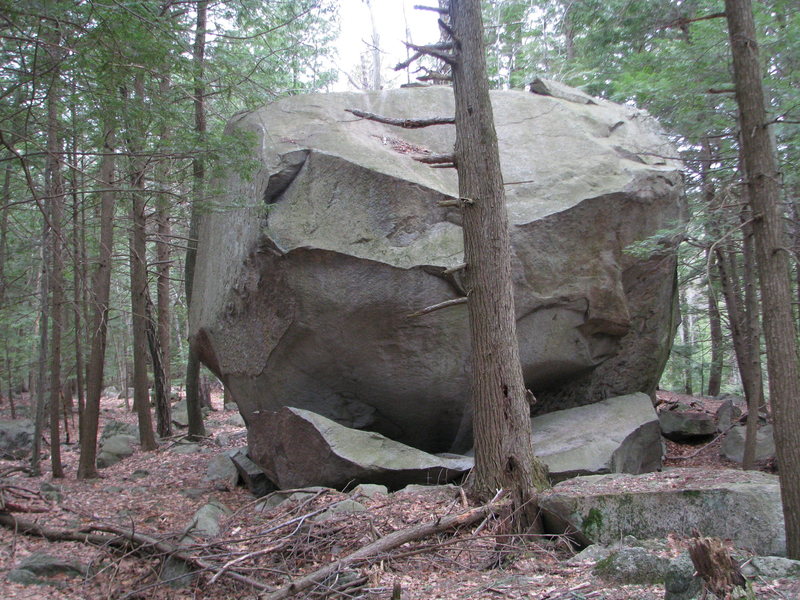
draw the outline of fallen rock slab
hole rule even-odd
[[[761,555],[784,555],[786,551],[784,525],[778,477],[761,472],[726,469],[711,471],[699,468],[685,468],[641,475],[614,474],[578,477],[558,484],[540,495],[540,506],[544,512],[546,530],[555,533],[569,533],[581,544],[609,544],[627,535],[632,535],[639,539],[663,538],[670,534],[688,536],[697,530],[701,535],[731,540],[737,546]]]
[[[248,429],[249,455],[279,488],[298,488],[312,486],[323,486],[341,489],[361,483],[385,484],[389,489],[397,489],[411,483],[445,483],[458,477],[473,467],[473,459],[468,457],[438,457],[389,439],[380,434],[350,429],[309,411],[286,407],[275,413],[257,416]]]
[[[608,399],[594,404],[554,412],[531,419],[535,453],[548,466],[551,480],[556,482],[576,476],[617,472],[623,472],[636,474],[658,470],[662,467],[663,446],[658,418],[649,395],[641,393]]]

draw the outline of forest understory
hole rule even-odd
[[[157,452],[140,452],[102,471],[100,479],[79,481],[75,477],[78,460],[78,444],[63,444],[62,452],[66,478],[55,481],[49,476],[47,459],[42,465],[44,475],[35,478],[21,470],[27,463],[0,461],[4,501],[37,512],[13,513],[15,517],[54,533],[92,532],[95,541],[50,541],[5,527],[0,528],[0,574],[4,599],[177,599],[278,598],[281,587],[393,533],[428,522],[444,522],[446,516],[475,512],[457,486],[369,497],[326,489],[263,511],[257,508],[258,501],[243,486],[221,491],[204,479],[209,458],[222,451],[246,445],[245,429],[229,422],[236,412],[223,410],[221,394],[212,394],[213,411],[206,422],[209,435],[192,454],[175,453],[183,441],[180,434],[162,442]],[[498,517],[477,517],[470,525],[431,535],[389,550],[380,550],[365,559],[336,570],[335,574],[297,594],[299,598],[351,598],[454,599],[463,598],[645,600],[664,598],[664,585],[615,585],[593,575],[594,562],[571,560],[578,550],[566,538],[533,536],[512,540],[505,535],[501,509]],[[233,511],[221,521],[222,529],[218,536],[180,547],[180,553],[197,571],[190,584],[180,588],[159,581],[166,553],[176,549],[195,511],[213,500]],[[49,577],[50,585],[23,585],[6,580],[8,572],[34,551],[90,565],[89,577]],[[715,470],[736,465],[720,457],[718,440],[704,448],[668,442],[666,466],[704,467],[713,478]],[[800,583],[795,580],[755,581],[756,598],[792,599],[800,595]],[[135,414],[125,408],[124,399],[103,398],[100,426],[111,419],[135,424]],[[661,401],[689,401],[713,411],[715,401],[659,392]],[[366,507],[367,512],[330,512],[319,518],[326,508],[354,500]],[[685,550],[689,540],[676,536],[670,538],[663,555],[673,557]],[[43,483],[59,486],[61,501],[51,501],[40,493]],[[137,546],[120,547],[118,535],[129,535]],[[7,405],[0,408],[0,416],[7,418]]]

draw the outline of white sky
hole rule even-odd
[[[438,16],[435,12],[415,10],[414,5],[438,6],[438,0],[371,0],[380,38],[380,47],[382,51],[382,73],[385,88],[392,88],[406,82],[406,72],[395,72],[392,67],[406,58],[406,49],[403,42],[408,40],[419,45],[439,41]],[[372,27],[368,7],[364,0],[340,0],[340,10],[341,32],[337,45],[339,52],[339,68],[351,73],[359,69],[361,52],[371,50]],[[337,90],[353,89],[349,83],[346,75],[342,73],[336,86]]]

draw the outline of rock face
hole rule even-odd
[[[449,482],[472,468],[474,459],[467,457],[438,457],[391,440],[379,434],[346,428],[331,420],[301,409],[285,408],[275,414],[270,414],[252,423],[249,429],[249,453],[255,462],[263,467],[269,479],[281,489],[298,488],[314,485],[342,488],[360,483],[377,483],[396,489],[412,483],[436,484]]]
[[[687,468],[636,476],[616,474],[579,477],[560,483],[540,496],[540,506],[544,512],[548,532],[572,532],[581,543],[609,544],[627,535],[632,535],[639,539],[662,538],[671,533],[689,537],[695,529],[702,535],[732,540],[736,546],[764,555],[784,555],[786,551],[783,516],[778,477],[755,471],[722,470],[714,472],[712,478],[707,470]]]
[[[459,209],[438,204],[457,195],[456,173],[451,169],[434,169],[411,158],[415,154],[452,152],[453,126],[406,130],[356,118],[344,109],[355,108],[400,119],[453,115],[452,90],[443,86],[369,93],[295,96],[233,119],[228,132],[246,132],[256,141],[252,156],[242,150],[242,165],[255,158],[255,172],[232,173],[220,183],[225,198],[200,223],[198,256],[191,313],[191,343],[230,391],[249,426],[258,414],[288,405],[315,411],[346,426],[373,430],[426,451],[466,451],[470,446],[468,322],[466,306],[458,305],[409,319],[410,312],[464,295],[463,248]],[[597,99],[589,103],[560,98],[562,87],[551,86],[548,96],[515,90],[492,93],[512,236],[518,336],[526,384],[539,398],[534,410],[543,413],[640,391],[652,393],[666,359],[674,328],[675,273],[674,240],[665,236],[638,253],[626,251],[633,245],[683,221],[679,164],[662,157],[675,155],[655,123],[645,113]]]
[[[532,419],[532,428],[537,456],[548,466],[551,480],[557,482],[574,476],[618,472],[632,473],[636,474],[658,470],[662,467],[663,446],[658,418],[649,396],[639,393],[631,395],[613,398],[589,405],[549,413]]]

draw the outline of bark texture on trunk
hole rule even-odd
[[[197,16],[193,55],[195,74],[195,95],[194,102],[195,130],[200,140],[204,138],[206,131],[204,72],[207,19],[207,0],[200,0],[197,5]],[[191,213],[190,230],[185,262],[185,286],[187,305],[191,306],[192,296],[192,288],[197,250],[199,207],[202,196],[205,170],[202,157],[196,156],[193,160],[193,194],[194,198]],[[190,439],[198,439],[206,435],[203,421],[199,395],[199,385],[200,363],[197,353],[190,344],[187,362],[186,375],[186,398],[188,422],[188,434]]]
[[[104,189],[100,196],[100,236],[99,253],[92,283],[92,334],[90,354],[87,369],[87,381],[86,404],[80,416],[80,455],[78,471],[78,479],[94,478],[98,476],[96,465],[97,440],[100,404],[103,382],[105,355],[107,340],[108,317],[112,263],[115,192],[113,191],[115,162],[114,151],[114,129],[106,124],[99,180]]]
[[[450,0],[450,17],[457,50],[457,59],[453,69],[456,116],[456,158],[462,207],[472,360],[471,394],[474,411],[475,467],[473,488],[478,497],[489,499],[500,489],[509,490],[513,496],[516,514],[516,530],[521,531],[537,524],[537,487],[546,487],[546,471],[534,456],[530,424],[530,409],[521,368],[517,340],[510,255],[510,237],[496,135],[488,88],[480,0]]]
[[[787,541],[787,557],[800,560],[800,431],[800,372],[798,368],[797,341],[791,303],[792,297],[786,248],[788,243],[784,230],[780,202],[780,179],[768,129],[754,19],[750,0],[726,0],[725,5],[732,51],[736,97],[739,105],[742,146],[749,196],[755,220],[753,225],[764,315],[763,323],[766,348],[770,398],[774,419],[774,429]]]

